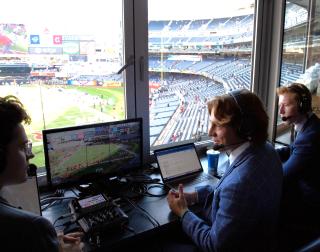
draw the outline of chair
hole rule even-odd
[[[284,193],[282,200],[281,210],[280,214],[279,233],[279,244],[282,252],[290,252],[294,251],[299,252],[316,251],[320,251],[320,225],[318,215],[318,208],[307,207],[307,203],[295,203],[295,199],[292,199],[292,197],[288,197],[289,194]],[[293,193],[294,196],[298,195],[298,193]]]
[[[297,252],[316,252],[320,251],[320,237],[318,237],[318,238],[308,243],[296,251]]]

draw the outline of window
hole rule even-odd
[[[175,0],[160,1],[154,0],[148,0],[148,39],[149,61],[149,105],[150,127],[150,148],[158,148],[163,145],[186,141],[195,141],[207,139],[207,135],[209,123],[206,102],[216,95],[220,95],[232,90],[242,88],[251,89],[251,58],[253,45],[254,17],[254,0],[239,1],[233,0],[218,1],[214,0],[185,1]]]
[[[2,3],[0,14],[0,96],[15,95],[23,102],[32,119],[31,127],[26,127],[28,137],[33,141],[33,149],[35,156],[34,163],[39,166],[44,166],[42,139],[42,130],[45,129],[124,119],[126,115],[125,83],[122,74],[116,74],[123,64],[124,53],[123,40],[123,33],[124,23],[122,19],[123,1],[115,1],[104,3],[98,0],[94,0],[89,3],[84,0],[71,0],[65,1],[59,0],[54,2],[34,0],[23,1],[13,0]]]
[[[320,0],[312,1],[310,6],[308,2],[296,4],[295,1],[286,1],[284,32],[281,72],[280,85],[287,85],[294,82],[301,83],[308,87],[312,94],[312,104],[314,112],[319,116],[320,115],[319,102],[319,95],[320,91],[319,87],[320,81]],[[281,119],[278,115],[277,125],[278,123],[276,140],[285,143],[290,143],[290,127],[286,126],[282,123]]]
[[[143,117],[144,157],[146,162],[151,149],[161,148],[166,145],[176,144],[189,141],[207,140],[208,120],[206,101],[216,95],[240,88],[248,88],[261,96],[268,109],[271,110],[268,93],[277,81],[270,81],[266,76],[272,76],[271,80],[280,77],[277,73],[268,74],[270,66],[279,69],[273,60],[267,61],[278,38],[267,35],[270,30],[278,36],[277,30],[269,28],[281,27],[277,19],[274,23],[274,14],[280,1],[230,0],[221,1],[213,0],[161,0],[121,0],[108,1],[94,0],[89,4],[84,0],[49,3],[37,0],[21,1],[13,0],[3,4],[0,13],[0,96],[11,94],[18,96],[26,106],[34,121],[27,131],[28,135],[33,142],[37,165],[43,166],[42,143],[42,129],[138,117]],[[284,53],[283,66],[296,62],[302,66],[302,74],[319,59],[318,44],[319,30],[318,11],[314,12],[314,18],[303,21],[304,14],[308,8],[304,8],[295,24],[287,21],[288,35],[285,39],[285,50],[290,51],[290,40],[297,40],[292,28],[304,26],[308,32],[298,32],[311,46],[304,46],[303,57],[293,53]],[[115,74],[121,69],[126,69],[120,74]],[[280,80],[285,83],[283,73]],[[320,9],[317,1],[316,9]]]

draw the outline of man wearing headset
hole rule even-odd
[[[277,150],[283,164],[284,180],[284,216],[291,223],[301,228],[297,237],[302,238],[305,234],[307,237],[310,230],[310,236],[315,230],[315,235],[320,235],[319,223],[320,201],[320,171],[319,167],[320,147],[320,120],[312,111],[311,105],[312,101],[311,93],[305,85],[294,83],[289,86],[285,86],[278,88],[277,93],[279,97],[279,113],[284,123],[294,126],[296,137],[292,144],[287,147],[283,147]],[[288,238],[292,240],[293,236]]]
[[[222,96],[217,96],[208,102],[208,106],[211,124],[209,133],[214,143],[214,148],[227,153],[230,165],[221,179],[215,187],[209,186],[197,188],[195,193],[183,193],[183,185],[179,185],[179,192],[170,191],[167,197],[170,208],[176,215],[180,216],[183,230],[202,251],[274,251],[276,244],[276,233],[282,188],[282,171],[280,159],[272,146],[266,142],[267,138],[268,117],[259,98],[254,94],[246,90],[238,90]],[[195,202],[203,205],[203,209],[198,216],[188,209],[188,205]]]
[[[31,252],[65,251],[65,249],[74,249],[71,251],[81,251],[80,240],[81,233],[75,233],[64,236],[58,238],[54,228],[50,222],[44,218],[11,206],[5,199],[0,196],[0,246],[5,251],[33,251]],[[27,171],[29,160],[34,157],[23,126],[22,125],[23,122],[29,124],[31,120],[20,101],[15,96],[8,96],[4,98],[0,97],[0,194],[3,187],[7,185],[18,184],[24,182],[27,178]]]

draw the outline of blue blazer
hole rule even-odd
[[[276,233],[280,204],[282,188],[282,180],[283,176],[282,171],[281,162],[273,147],[268,143],[261,146],[250,146],[244,152],[240,154],[226,172],[217,185],[215,189],[209,186],[198,189],[199,202],[204,204],[203,210],[199,217],[193,213],[189,211],[183,216],[182,223],[183,230],[188,234],[199,248],[204,251],[244,251],[248,252],[253,251],[273,251],[276,246]]]
[[[278,153],[283,164],[283,169],[285,181],[288,182],[288,186],[293,187],[295,194],[298,192],[304,199],[320,203],[320,169],[319,165],[320,155],[320,120],[314,113],[306,122],[293,143],[290,147],[284,147],[276,150]],[[296,194],[295,198],[297,198]]]

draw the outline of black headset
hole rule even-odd
[[[288,86],[289,91],[296,94],[298,98],[298,106],[299,112],[303,114],[307,113],[311,111],[311,105],[312,99],[311,94],[309,90],[306,86],[302,84],[295,83],[290,86]]]
[[[238,134],[242,137],[246,139],[251,140],[251,136],[254,131],[255,124],[254,119],[248,112],[245,105],[242,100],[241,95],[241,94],[244,90],[245,89],[242,89],[238,90],[234,90],[227,93],[232,97],[236,104],[240,112],[240,124],[238,128]]]

